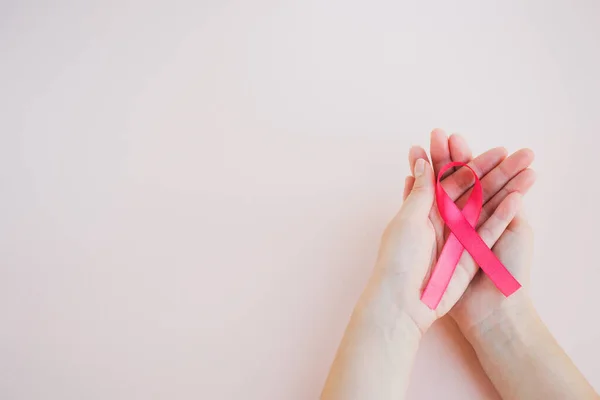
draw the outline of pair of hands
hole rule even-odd
[[[529,169],[534,157],[532,151],[523,148],[508,157],[505,148],[494,148],[473,159],[467,143],[458,135],[447,136],[443,131],[436,129],[431,133],[430,162],[424,149],[417,147],[410,148],[409,161],[413,175],[406,178],[403,205],[384,232],[376,266],[370,285],[375,292],[387,293],[395,308],[413,321],[421,333],[425,332],[434,321],[449,312],[464,332],[480,325],[490,316],[527,302],[529,297],[523,287],[507,299],[503,296],[472,259],[468,252],[464,252],[437,309],[432,311],[419,299],[434,267],[448,235],[435,203],[435,178],[442,167],[453,160],[468,163],[481,180],[484,204],[477,228],[478,233],[500,260],[522,285],[527,286],[532,253],[532,231],[520,212],[521,196],[528,191],[535,181],[535,173]],[[475,178],[466,168],[451,171],[442,181],[442,186],[460,208],[469,198]]]
[[[598,399],[597,394],[558,344],[537,314],[526,292],[532,253],[532,231],[519,211],[521,197],[534,184],[535,176],[529,167],[533,160],[533,153],[525,148],[509,156],[503,148],[492,149],[473,160],[464,139],[454,135],[449,138],[440,130],[434,130],[431,137],[431,162],[422,148],[415,147],[410,150],[409,157],[412,175],[407,178],[403,205],[384,233],[375,269],[353,312],[322,393],[321,399],[399,399],[406,394],[412,365],[423,333],[439,318],[449,312],[475,351],[483,369],[503,399]],[[435,177],[443,166],[452,161],[467,163],[481,179],[484,204],[477,227],[478,233],[500,260],[524,287],[506,298],[478,268],[468,252],[464,252],[436,311],[431,309],[419,300],[448,236],[435,203]],[[461,208],[469,198],[475,179],[467,167],[448,172],[441,183],[447,193]]]

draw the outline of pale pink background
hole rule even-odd
[[[0,397],[4,399],[317,399],[351,310],[373,266],[381,230],[398,208],[407,169],[406,155],[410,144],[426,145],[431,127],[463,132],[477,153],[501,144],[511,151],[526,145],[536,150],[539,181],[525,203],[537,235],[532,298],[550,329],[595,387],[600,390],[599,251],[598,162],[600,115],[600,4],[596,1],[317,1],[135,1],[55,2],[4,0],[0,6]],[[469,346],[447,319],[429,331],[418,354],[409,399],[498,399]]]

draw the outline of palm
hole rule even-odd
[[[510,193],[516,191],[524,193],[532,186],[535,178],[533,172],[527,168],[533,160],[533,154],[528,150],[521,150],[506,158],[506,151],[497,147],[472,160],[471,153],[463,139],[452,135],[449,140],[443,132],[435,130],[431,138],[431,159],[436,175],[443,165],[453,161],[468,162],[480,177],[484,196],[484,205],[479,224],[483,224]],[[438,318],[447,313],[461,297],[467,288],[478,268],[468,253],[465,251],[443,297],[436,310],[431,311],[424,305],[423,313],[431,312]],[[470,196],[473,179],[471,172],[463,168],[442,179],[442,186],[459,207],[463,206]],[[433,235],[429,271],[433,270],[448,235],[445,225],[437,210],[437,205],[433,204],[429,216],[429,222]],[[521,235],[521,224],[516,220],[510,224],[509,229],[496,244],[493,251],[499,251],[502,257],[508,257],[508,253],[501,249],[512,247],[503,243],[518,242],[515,235]],[[412,148],[408,158],[412,167],[417,158],[428,158],[423,148]],[[486,290],[485,285],[494,285],[487,279],[476,275],[476,286],[468,292],[472,292],[479,287],[482,292]],[[429,279],[427,275],[424,284]],[[496,290],[491,291],[498,294]]]
[[[522,289],[507,299],[495,288],[493,283],[485,274],[480,271],[475,276],[462,297],[452,310],[452,315],[457,319],[469,320],[473,323],[478,323],[493,311],[508,306],[512,303],[518,301],[525,294]],[[500,260],[523,286],[528,284],[532,253],[532,231],[526,221],[521,217],[517,215],[493,247],[493,251]],[[466,265],[467,268],[473,267]]]

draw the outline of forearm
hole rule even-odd
[[[596,393],[552,336],[537,314],[531,303],[527,301],[500,312],[491,315],[480,324],[463,332],[474,348],[485,371],[503,399],[598,399]]]
[[[413,321],[394,305],[385,299],[385,295],[374,293],[368,289],[363,295],[354,311],[337,354],[322,394],[321,400],[369,400],[374,399],[383,400],[392,399],[396,400],[404,398],[408,384],[410,373],[422,334]]]

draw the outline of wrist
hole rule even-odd
[[[523,310],[528,310],[532,309],[531,301],[527,292],[523,290],[517,292],[507,298],[498,291],[494,290],[483,293],[466,293],[450,312],[458,327],[465,333],[484,329],[489,326],[499,323],[505,320],[508,324],[510,318],[518,314],[522,314]]]
[[[363,292],[356,306],[353,316],[385,333],[387,337],[391,339],[402,338],[402,340],[409,339],[411,342],[418,343],[423,335],[422,329],[411,315],[398,301],[390,285],[387,285],[384,280],[372,279]]]
[[[482,344],[491,343],[496,347],[517,341],[520,343],[526,344],[535,341],[535,332],[536,328],[539,324],[540,320],[532,303],[528,297],[524,296],[524,298],[505,302],[502,306],[495,309],[480,320],[458,323],[459,328],[467,340],[473,344]]]

